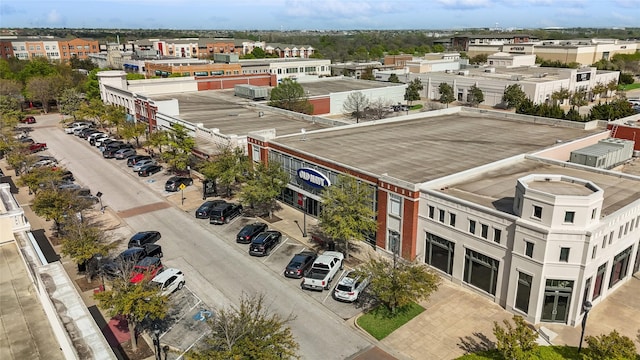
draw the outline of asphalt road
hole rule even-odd
[[[156,179],[163,176],[161,172],[149,178],[140,178],[117,161],[110,159],[103,159],[100,153],[86,142],[72,135],[65,134],[57,125],[60,118],[52,115],[48,119],[38,118],[38,124],[30,126],[34,129],[32,136],[36,141],[47,142],[50,153],[58,159],[61,164],[73,172],[78,182],[104,194],[102,202],[116,212],[127,211],[134,214],[123,219],[132,231],[157,230],[162,233],[163,263],[182,269],[188,279],[188,287],[210,307],[223,306],[236,303],[243,294],[263,293],[271,310],[285,317],[292,313],[296,318],[291,324],[292,330],[300,346],[300,355],[307,359],[344,359],[372,345],[366,338],[345,324],[342,318],[310,296],[305,295],[297,286],[292,286],[291,281],[269,268],[267,261],[259,261],[246,255],[246,249],[228,240],[235,234],[224,232],[229,227],[205,225],[191,214],[172,206],[166,207],[166,200],[158,188]],[[134,210],[144,206],[138,213]]]

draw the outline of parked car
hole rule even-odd
[[[88,127],[81,130],[76,135],[81,138],[85,139],[92,134],[95,133],[100,132],[96,129],[91,127]]]
[[[90,128],[89,127],[89,126],[84,125],[82,126],[78,126],[72,129],[72,134],[78,136],[83,131]]]
[[[281,241],[282,235],[279,231],[270,230],[261,233],[256,236],[252,241],[249,248],[249,254],[252,256],[267,256],[276,245]]]
[[[141,247],[147,244],[151,244],[157,242],[161,237],[161,233],[157,231],[142,231],[144,232],[139,232],[133,235],[130,239],[128,243],[128,248],[135,247]]]
[[[121,150],[122,149],[133,149],[133,145],[131,144],[119,142],[117,143],[111,143],[107,145],[105,149],[102,153],[104,158],[114,158],[117,151]]]
[[[159,292],[161,296],[168,296],[177,290],[182,289],[185,283],[184,273],[180,270],[173,268],[168,268],[157,275],[151,280],[151,284],[157,287]]]
[[[69,124],[65,127],[65,133],[70,134],[74,134],[74,131],[79,128],[83,128],[92,127],[93,125],[92,123],[88,122],[81,121],[77,121]]]
[[[122,160],[130,156],[136,155],[136,150],[131,148],[124,148],[117,150],[114,154],[114,158],[120,160]]]
[[[194,216],[198,219],[209,219],[211,214],[211,210],[212,210],[217,206],[221,204],[225,204],[227,202],[223,200],[209,200],[211,201],[206,201],[202,204],[200,206],[196,211]]]
[[[45,150],[47,149],[47,144],[45,143],[41,143],[37,142],[29,145],[29,150],[32,154],[33,153]]]
[[[255,223],[249,224],[243,227],[239,232],[236,237],[236,242],[244,244],[250,244],[255,236],[265,231],[267,231],[268,227],[265,223],[257,222]]]
[[[36,120],[34,116],[28,116],[20,120],[21,123],[30,124],[35,124],[36,122]]]
[[[151,165],[147,165],[141,168],[138,172],[138,176],[143,177],[147,177],[151,175],[161,171],[163,166],[152,164]]]
[[[128,167],[132,167],[138,163],[139,161],[146,160],[151,160],[151,157],[146,155],[134,155],[127,158],[127,165]]]
[[[356,301],[369,284],[370,280],[370,276],[366,276],[359,274],[354,270],[347,270],[342,277],[334,289],[333,296],[334,299],[339,301],[352,302]]]
[[[186,186],[192,185],[194,180],[189,177],[177,176],[171,176],[173,177],[169,178],[165,184],[165,190],[171,192],[173,192],[178,191],[180,186],[184,184]]]
[[[136,264],[133,268],[130,279],[130,283],[139,283],[147,276],[152,279],[164,270],[163,264],[159,258],[155,257],[145,257]]]
[[[132,168],[134,172],[139,172],[141,168],[142,168],[149,165],[155,165],[156,163],[156,161],[152,159],[146,159],[136,162],[135,164]]]
[[[241,215],[243,211],[242,205],[233,203],[225,203],[217,206],[211,210],[210,219],[210,224],[226,224],[232,219]]]
[[[90,145],[95,146],[97,141],[108,138],[109,136],[108,134],[102,133],[95,133],[91,135],[88,140],[90,144]]]
[[[116,141],[116,140],[107,136],[108,137],[104,137],[96,139],[94,143],[94,146],[100,149],[104,150],[104,146],[110,142]]]
[[[286,267],[284,271],[284,276],[286,277],[299,279],[305,276],[307,272],[317,257],[317,253],[310,251],[304,251],[294,255]]]
[[[111,278],[121,276],[126,269],[127,273],[134,265],[144,258],[149,257],[163,258],[162,247],[159,245],[149,243],[141,247],[132,247],[123,251],[116,257],[110,261],[103,262],[101,268],[105,275]]]

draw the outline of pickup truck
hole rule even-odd
[[[343,267],[344,256],[342,253],[334,251],[325,251],[322,255],[318,256],[307,273],[303,278],[301,285],[302,289],[317,290],[321,291],[324,290],[328,290],[331,282],[337,274]]]
[[[141,247],[132,247],[122,252],[114,259],[103,264],[101,268],[103,274],[110,278],[113,278],[121,276],[127,271],[131,269],[135,264],[144,258],[149,257],[162,258],[163,256],[161,245],[151,244],[146,244]]]
[[[38,143],[33,143],[29,145],[29,150],[32,154],[33,153],[45,150],[47,149],[47,144],[45,143],[40,143],[36,142]]]

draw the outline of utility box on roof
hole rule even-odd
[[[241,84],[243,85],[235,85],[234,90],[235,88],[235,95],[238,96],[254,100],[262,100],[267,99],[269,91],[269,87],[261,87],[253,85]]]
[[[630,159],[633,155],[634,141],[621,139],[608,138],[600,141],[596,144],[580,149],[571,152],[570,158],[570,162],[603,169],[609,169]]]

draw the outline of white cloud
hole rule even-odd
[[[62,22],[62,17],[60,13],[57,10],[53,9],[46,15],[47,22],[51,24],[58,24]]]
[[[447,8],[471,9],[473,8],[488,7],[490,6],[492,2],[488,0],[435,0],[442,5]]]

